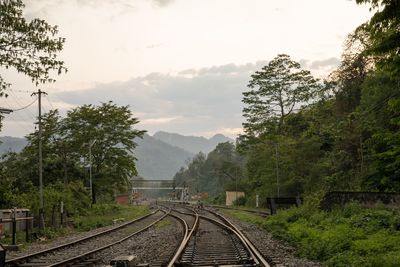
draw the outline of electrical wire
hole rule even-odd
[[[17,118],[16,123],[14,119],[15,125],[16,125],[20,128],[26,133],[30,133],[32,131],[25,125],[32,124],[32,122],[27,122],[27,120],[21,116],[21,113],[11,113],[10,115],[5,117],[5,121],[9,120],[13,121],[12,118],[13,117],[15,116]],[[8,107],[9,108],[11,109],[11,106],[7,103],[5,103]],[[3,128],[8,124],[4,123],[3,123]]]
[[[395,97],[400,96],[400,92],[396,92],[388,96],[382,100],[375,104],[375,105],[368,109],[363,110],[362,112],[370,113],[371,115],[371,112],[377,112],[379,108],[382,108],[391,98]]]
[[[48,102],[51,108],[51,110],[55,110],[55,109],[49,98],[48,94],[46,98],[46,99]]]
[[[24,106],[23,105],[19,100],[20,99],[12,90],[10,96],[12,96],[17,104],[20,106]],[[21,109],[24,110],[24,115],[25,113],[28,117],[29,118],[36,118],[36,114],[35,116],[29,109]]]
[[[25,90],[19,90],[8,88],[7,87],[6,91],[9,91],[21,93],[29,93],[29,94],[32,92]]]
[[[11,109],[13,112],[23,110],[29,107],[34,104],[37,100],[37,96],[31,103],[23,107],[16,109]]]
[[[8,121],[12,122],[16,126],[22,130],[26,133],[31,133],[32,131],[31,127],[27,127],[32,125],[35,121],[36,116],[32,114],[32,113],[28,108],[34,104],[37,100],[37,96],[33,101],[26,105],[24,105],[20,102],[21,98],[17,96],[16,92],[23,93],[32,93],[28,91],[17,90],[11,89],[9,93],[7,98],[1,98],[11,111],[23,111],[19,112],[12,113],[8,116],[5,117],[5,122]],[[11,105],[9,101],[14,102],[20,106],[19,108],[15,108],[15,105]],[[2,126],[6,127],[7,123]]]

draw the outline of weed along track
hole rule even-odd
[[[77,265],[82,266],[88,266],[92,265],[100,259],[93,256],[104,250],[121,243],[148,229],[163,219],[168,215],[168,211],[157,210],[149,214],[134,220],[130,221],[118,226],[92,235],[72,242],[48,249],[27,255],[16,258],[10,259],[6,261],[6,266],[73,266]]]

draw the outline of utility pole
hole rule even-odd
[[[276,176],[277,192],[277,197],[281,196],[280,195],[279,177],[279,173],[278,156],[279,156],[278,153],[278,142],[275,142],[275,149],[276,165]]]
[[[90,142],[89,143],[89,180],[90,192],[91,204],[93,204],[93,194],[92,177],[92,150],[91,150],[93,145],[95,144],[96,140],[96,139]]]
[[[235,198],[235,202],[236,206],[240,206],[238,204],[238,181],[237,168],[235,168],[235,193],[236,191],[235,195],[236,193]]]
[[[38,88],[38,92],[33,93],[32,95],[38,95],[38,125],[39,157],[39,193],[40,197],[39,218],[39,227],[42,231],[45,227],[44,222],[44,212],[43,191],[43,186],[42,155],[42,140],[41,109],[41,98],[42,94],[47,95],[47,93],[42,91]]]

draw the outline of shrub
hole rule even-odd
[[[300,256],[319,261],[328,266],[400,266],[400,213],[399,209],[373,208],[362,208],[358,203],[351,203],[343,207],[334,209],[329,212],[321,211],[312,204],[307,204],[298,208],[294,207],[289,209],[279,211],[277,215],[271,216],[266,219],[246,216],[241,212],[231,211],[229,212],[240,219],[259,224],[274,236],[278,238],[289,242],[296,247]]]

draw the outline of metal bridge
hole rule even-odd
[[[134,179],[136,180],[131,180],[133,184],[132,190],[157,190],[161,189],[165,190],[184,189],[184,187],[175,187],[175,183],[174,180],[140,180]]]
[[[142,180],[134,179],[132,180],[131,180],[133,185],[132,188],[132,193],[136,193],[140,190],[177,190],[181,191],[181,201],[184,201],[188,199],[189,195],[189,188],[184,186],[175,186],[175,181],[173,180]]]

